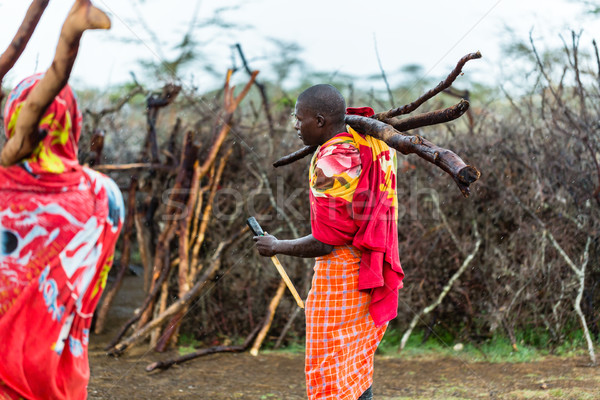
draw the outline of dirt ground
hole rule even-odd
[[[107,334],[90,338],[90,356],[91,378],[88,390],[89,399],[209,399],[213,400],[242,399],[292,400],[305,398],[303,355],[278,352],[259,354],[256,358],[247,353],[235,354],[214,354],[193,360],[165,371],[145,372],[145,366],[158,359],[166,359],[176,353],[160,354],[146,351],[145,346],[139,346],[120,358],[107,357],[102,349],[111,337],[112,331]],[[373,392],[376,400],[430,399],[600,399],[600,367],[592,368],[586,366],[587,358],[568,358],[548,357],[539,362],[514,363],[467,362],[460,358],[393,358],[376,356]],[[132,305],[138,304],[126,287],[127,301],[117,300],[112,315],[114,326],[118,328],[118,322],[131,315]]]
[[[91,379],[88,392],[90,399],[261,399],[305,399],[302,355],[274,353],[254,357],[248,354],[217,354],[204,357],[161,372],[145,373],[144,367],[156,359],[154,354],[132,355],[117,359],[109,358],[99,352],[94,352],[90,359],[91,367]],[[600,369],[585,367],[582,360],[572,359],[549,358],[539,362],[511,364],[465,363],[458,359],[419,359],[405,360],[378,357],[375,362],[374,393],[377,400],[422,399],[600,399]]]

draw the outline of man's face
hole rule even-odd
[[[318,145],[323,144],[320,142],[321,130],[317,118],[314,112],[304,107],[302,101],[297,101],[294,114],[296,121],[294,127],[298,133],[298,137],[302,140],[305,145]]]

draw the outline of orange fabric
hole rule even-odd
[[[332,253],[316,259],[312,284],[306,303],[306,361],[305,366],[308,400],[356,400],[372,383],[374,353],[385,332],[387,324],[377,327],[369,313],[370,294],[358,290],[358,279],[361,256],[360,250],[351,245],[334,246]]]

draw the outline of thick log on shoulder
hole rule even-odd
[[[404,132],[421,127],[433,125],[448,122],[456,119],[463,115],[469,108],[469,102],[463,99],[457,104],[451,107],[442,110],[438,110],[403,119],[395,118],[391,118],[384,121],[387,124],[391,125],[396,131],[392,131],[388,131],[389,136],[400,132]],[[305,147],[279,159],[272,164],[275,167],[285,166],[303,158],[313,153],[318,146],[305,146]],[[350,126],[354,116],[348,115],[345,120]],[[369,134],[369,132],[361,132],[362,133]]]
[[[374,119],[355,115],[346,117],[346,123],[359,132],[367,134],[377,138],[383,141],[391,147],[405,155],[413,153],[425,160],[439,167],[451,176],[465,197],[470,195],[469,185],[476,181],[480,176],[480,172],[474,167],[466,164],[460,157],[450,150],[444,149],[417,135],[411,136],[402,134],[390,125]]]
[[[314,153],[318,146],[305,146],[305,147],[279,159],[273,163],[274,168],[287,165],[304,158],[309,155]]]
[[[457,155],[451,151],[437,146],[429,141],[418,136],[409,136],[402,133],[416,128],[449,122],[462,116],[469,108],[469,102],[463,99],[457,104],[451,107],[401,119],[397,116],[408,114],[415,110],[425,102],[441,92],[448,89],[461,73],[464,66],[468,61],[482,57],[481,52],[469,53],[461,58],[449,75],[434,88],[425,93],[415,101],[398,108],[375,114],[370,118],[354,115],[347,115],[345,122],[360,133],[370,135],[384,141],[391,147],[404,154],[413,153],[426,160],[438,166],[452,177],[465,197],[469,196],[469,185],[479,179],[480,173],[475,167],[468,165]],[[305,147],[276,161],[272,166],[276,167],[286,165],[303,158],[315,151],[318,146],[305,146]]]
[[[404,135],[389,124],[370,118],[354,115],[347,115],[346,123],[359,132],[372,136],[383,141],[391,147],[405,155],[414,153],[423,159],[439,167],[451,176],[465,197],[468,197],[470,193],[469,186],[480,178],[480,173],[475,167],[466,164],[460,157],[450,150],[442,148],[419,136]],[[273,164],[276,167],[286,165],[305,157],[316,150],[316,146],[305,146],[304,148],[280,159]],[[449,113],[465,112],[468,102],[464,101],[449,109]],[[439,112],[427,113],[434,114]]]

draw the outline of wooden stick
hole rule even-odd
[[[260,348],[265,338],[267,333],[271,326],[275,313],[275,311],[280,302],[286,287],[286,283],[284,279],[282,279],[277,289],[276,293],[272,299],[267,310],[267,313],[265,317],[265,320],[259,333],[258,334],[250,351],[250,355],[257,356]]]
[[[49,2],[49,0],[33,0],[27,11],[23,21],[13,39],[5,51],[0,57],[0,86],[5,75],[14,65],[23,52],[35,29],[39,21]],[[2,99],[0,93],[0,100]]]
[[[304,308],[304,304],[298,293],[286,272],[276,256],[272,256],[271,259],[276,268],[281,276],[284,282],[295,299],[297,303],[300,308]]]
[[[288,165],[309,155],[314,153],[318,146],[306,146],[301,149],[294,152],[279,159],[272,164],[276,168],[282,166]]]
[[[217,346],[198,350],[194,352],[168,360],[154,362],[145,367],[146,372],[151,372],[157,369],[165,370],[174,365],[178,365],[180,364],[202,356],[223,352],[242,352],[246,350],[256,335],[260,327],[260,324],[248,335],[242,345],[234,346]]]
[[[147,233],[147,229],[144,225],[143,218],[143,214],[136,208],[134,217],[136,236],[141,260],[144,268],[143,283],[143,287],[144,293],[148,293],[150,289],[151,279],[152,278],[151,273],[152,264],[149,235]]]
[[[7,142],[0,155],[0,163],[6,167],[13,165],[29,155],[35,148],[43,136],[38,132],[38,124],[46,110],[67,83],[78,52],[80,39],[84,31],[90,29],[110,29],[110,20],[106,14],[92,5],[89,0],[76,0],[65,21],[62,28],[54,59],[51,66],[43,77],[30,93],[23,107],[17,120],[14,134]]]
[[[169,283],[170,277],[162,283],[159,299],[153,310],[153,318],[155,318],[166,310],[169,293]],[[157,349],[158,343],[160,336],[160,327],[157,326],[155,329],[153,329],[150,335],[150,340],[149,344],[148,349]],[[171,267],[171,275],[173,270]]]
[[[158,163],[130,163],[126,164],[102,164],[93,166],[93,169],[98,171],[111,172],[115,171],[120,172],[129,172],[130,170],[141,169],[148,169],[161,170],[172,171],[176,170],[176,167],[162,164]]]

